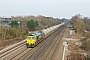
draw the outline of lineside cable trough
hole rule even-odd
[[[64,49],[62,59],[63,60],[64,60],[65,56],[65,51],[68,51],[67,46],[68,48],[68,45],[66,41],[64,43],[63,41]]]

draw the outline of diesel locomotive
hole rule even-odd
[[[44,39],[46,38],[51,34],[57,30],[60,26],[64,25],[64,23],[59,24],[52,27],[39,31],[35,33],[29,34],[28,35],[26,39],[26,44],[27,48],[30,47],[34,47],[40,42]]]

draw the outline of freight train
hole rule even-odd
[[[51,34],[57,30],[60,26],[64,25],[64,23],[63,23],[56,25],[46,29],[39,31],[35,33],[29,34],[28,35],[26,39],[26,44],[27,48],[30,47],[34,47],[40,42],[44,39],[46,38]]]

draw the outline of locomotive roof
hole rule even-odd
[[[37,32],[36,31],[35,35],[38,36],[42,34],[43,33]]]
[[[28,36],[34,36],[36,34],[28,34]]]
[[[35,32],[37,33],[29,34],[27,35],[29,36],[38,36],[42,34],[42,32]]]

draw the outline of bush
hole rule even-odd
[[[2,29],[1,27],[0,33],[1,31],[0,35],[1,39],[0,40],[6,40],[15,38],[20,37],[22,37],[28,34],[28,32],[27,34],[28,28],[22,27],[15,28],[13,27],[14,28],[8,27],[3,27]]]
[[[81,46],[84,50],[90,51],[90,40],[87,40],[83,42]]]

